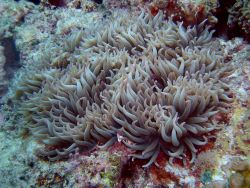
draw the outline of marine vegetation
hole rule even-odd
[[[39,149],[38,153],[52,161],[67,157],[74,151],[90,151],[93,147],[107,148],[116,142],[121,137],[124,144],[136,152],[130,156],[136,158],[149,160],[143,167],[147,167],[156,162],[159,152],[163,152],[172,160],[176,158],[186,161],[194,162],[198,149],[207,144],[211,138],[215,137],[217,129],[221,128],[213,119],[214,114],[227,112],[232,100],[226,77],[232,73],[232,66],[224,61],[223,51],[217,39],[212,38],[213,31],[203,22],[198,25],[185,28],[181,23],[175,23],[171,20],[164,20],[161,11],[155,16],[142,12],[138,17],[128,17],[122,14],[116,15],[106,24],[96,26],[96,30],[86,30],[73,33],[58,51],[60,55],[56,58],[52,55],[46,58],[43,71],[21,77],[22,81],[16,89],[15,101],[20,104],[20,112],[23,116],[27,127],[35,138],[45,144],[44,149]]]

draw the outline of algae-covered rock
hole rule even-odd
[[[237,30],[238,29],[239,34],[243,35],[247,40],[250,40],[250,1],[248,0],[243,0],[245,1],[239,0],[237,0],[233,6],[229,9],[229,13],[228,24],[229,28]]]

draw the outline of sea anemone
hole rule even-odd
[[[20,82],[19,80],[18,86],[15,90],[15,94],[14,99],[18,100],[19,99],[23,98],[23,99],[28,97],[28,96],[38,92],[43,88],[45,83],[53,80],[53,79],[56,74],[60,74],[58,69],[50,69],[48,70],[44,70],[40,73],[34,73],[33,75],[27,74],[22,74],[21,78],[19,78]]]
[[[209,31],[209,27],[205,27],[205,21],[196,26],[186,28],[180,23],[175,23],[170,20],[163,20],[163,15],[161,11],[154,17],[143,12],[136,18],[127,19],[125,15],[115,16],[108,26],[103,26],[102,30],[94,32],[89,30],[71,36],[72,45],[67,42],[65,50],[68,54],[66,58],[67,64],[50,64],[44,72],[42,77],[34,76],[26,85],[35,85],[33,94],[23,101],[20,110],[24,117],[29,128],[35,137],[46,145],[45,149],[39,150],[39,154],[53,160],[68,156],[77,150],[87,151],[96,146],[107,148],[117,141],[117,133],[122,134],[125,138],[122,143],[137,152],[131,156],[141,159],[150,159],[144,167],[148,167],[155,162],[160,150],[170,157],[170,159],[177,158],[184,160],[189,151],[192,155],[191,162],[194,161],[198,148],[204,146],[218,127],[212,117],[220,111],[225,112],[229,106],[228,103],[232,101],[229,88],[226,83],[226,76],[232,72],[231,64],[225,64],[223,60],[223,53],[217,40],[212,38],[213,31]],[[61,74],[55,74],[54,79],[50,79],[46,71],[53,72],[55,68]],[[41,86],[40,78],[45,80]],[[23,93],[28,93],[25,88]]]

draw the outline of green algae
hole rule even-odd
[[[201,182],[204,184],[206,184],[212,181],[212,177],[213,173],[212,171],[207,169],[208,170],[204,170],[206,171],[202,174],[201,178]]]

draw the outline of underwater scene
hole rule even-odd
[[[167,188],[250,188],[250,0],[75,0],[0,0],[0,183],[0,188]]]

